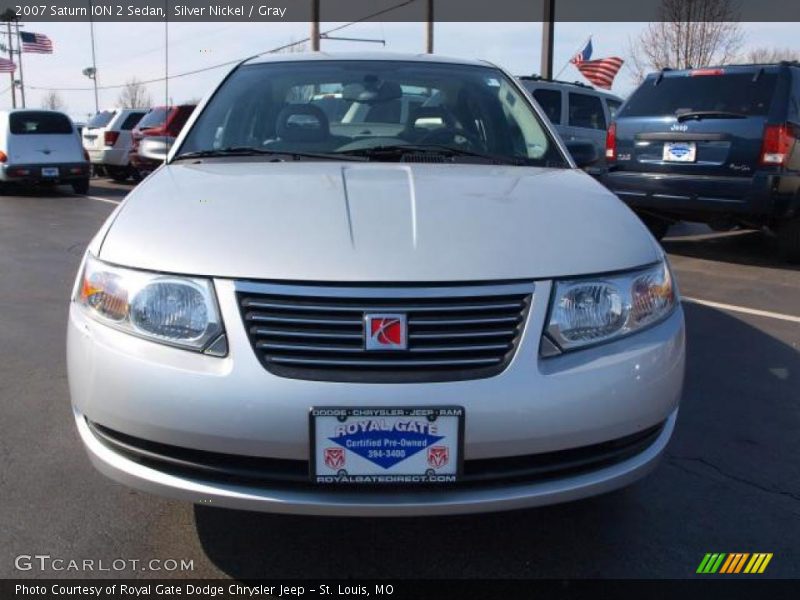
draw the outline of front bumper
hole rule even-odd
[[[296,380],[272,375],[260,364],[247,338],[230,280],[214,281],[229,341],[228,357],[215,358],[159,345],[110,329],[87,318],[79,307],[71,305],[68,333],[68,371],[76,423],[91,460],[101,472],[127,485],[167,496],[226,507],[274,512],[337,515],[418,515],[504,510],[571,500],[619,488],[648,473],[662,453],[674,428],[684,371],[684,328],[681,308],[657,326],[616,342],[545,360],[537,356],[550,293],[550,282],[538,282],[521,342],[509,366],[499,375],[480,380],[430,383],[370,384]],[[474,461],[550,453],[605,443],[661,425],[658,435],[633,455],[583,471],[505,483],[422,490],[335,490],[307,485],[260,485],[245,479],[224,479],[155,467],[103,443],[87,421],[134,438],[173,447],[269,460],[308,461],[308,408],[314,406],[456,405],[466,407],[465,461]]]

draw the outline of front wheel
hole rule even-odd
[[[113,180],[117,182],[123,182],[127,180],[130,176],[130,172],[129,168],[125,167],[106,167],[109,177]]]
[[[639,214],[638,216],[656,239],[656,240],[661,241],[666,235],[672,223],[670,221],[651,215]]]
[[[779,245],[782,252],[786,259],[792,263],[800,263],[800,216],[781,225],[777,231]]]
[[[90,185],[89,178],[83,179],[72,182],[71,185],[75,193],[78,194],[84,195],[88,193]]]

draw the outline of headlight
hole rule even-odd
[[[75,298],[88,314],[100,322],[128,333],[155,341],[198,351],[206,350],[212,344],[218,349],[218,342],[224,331],[211,281],[206,279],[163,275],[107,265],[89,255],[86,260]],[[209,353],[220,354],[216,351]]]
[[[615,339],[634,332],[658,322],[667,316],[675,306],[676,296],[668,264],[664,261],[655,266],[615,276],[569,280],[555,282],[548,324],[542,346],[542,355],[554,355],[560,350],[566,351]],[[555,342],[556,347],[547,342]]]

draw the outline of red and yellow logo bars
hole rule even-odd
[[[738,574],[742,573],[749,574],[762,574],[773,557],[773,553],[706,553],[696,571],[699,574]]]

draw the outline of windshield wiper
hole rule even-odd
[[[352,156],[362,156],[370,158],[391,157],[398,157],[406,154],[422,152],[436,154],[447,157],[462,156],[477,158],[497,164],[507,164],[521,166],[526,164],[525,160],[519,157],[514,157],[486,154],[464,149],[438,144],[400,144],[396,145],[383,145],[354,150],[345,151],[342,153]]]
[[[683,112],[677,115],[677,121],[680,122],[691,119],[698,120],[706,118],[728,118],[737,119],[746,118],[746,115],[741,113],[726,111],[716,111],[713,110],[709,111],[693,111]]]
[[[194,159],[224,157],[249,156],[264,156],[287,157],[293,160],[298,160],[302,158],[315,158],[319,159],[361,161],[368,160],[365,158],[334,153],[295,151],[283,151],[244,146],[239,147],[230,147],[219,149],[205,150],[186,152],[173,157],[173,161],[187,159]]]

